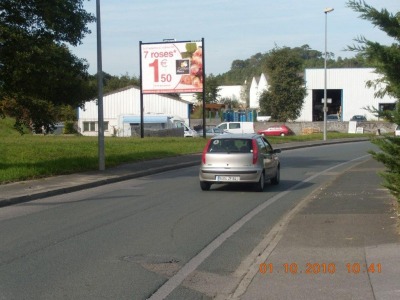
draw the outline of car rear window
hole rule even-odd
[[[215,139],[213,140],[212,140],[208,149],[209,154],[210,153],[229,153],[233,152],[240,153],[251,153],[252,151],[252,140],[250,139]]]

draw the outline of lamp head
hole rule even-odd
[[[333,8],[325,8],[324,13],[326,14],[333,11],[335,9]]]

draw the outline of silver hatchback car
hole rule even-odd
[[[265,181],[270,180],[272,184],[279,184],[280,178],[280,162],[277,153],[281,153],[280,149],[273,149],[269,142],[263,137],[257,134],[224,134],[216,136],[209,140],[202,153],[202,161],[199,173],[200,186],[203,191],[209,190],[212,184],[225,183],[235,184],[246,183],[254,183],[255,189],[260,192],[264,191]]]

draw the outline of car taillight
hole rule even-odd
[[[211,140],[209,140],[203,150],[202,155],[202,163],[205,164],[206,162],[206,154],[209,148],[209,146],[211,142]]]
[[[258,159],[258,149],[257,142],[254,138],[252,141],[253,155],[253,159],[252,163],[255,164],[256,164],[256,163]]]

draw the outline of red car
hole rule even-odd
[[[261,135],[270,136],[281,136],[292,135],[293,133],[293,131],[288,127],[284,125],[279,125],[281,126],[273,126],[266,129],[260,130],[257,133]]]

